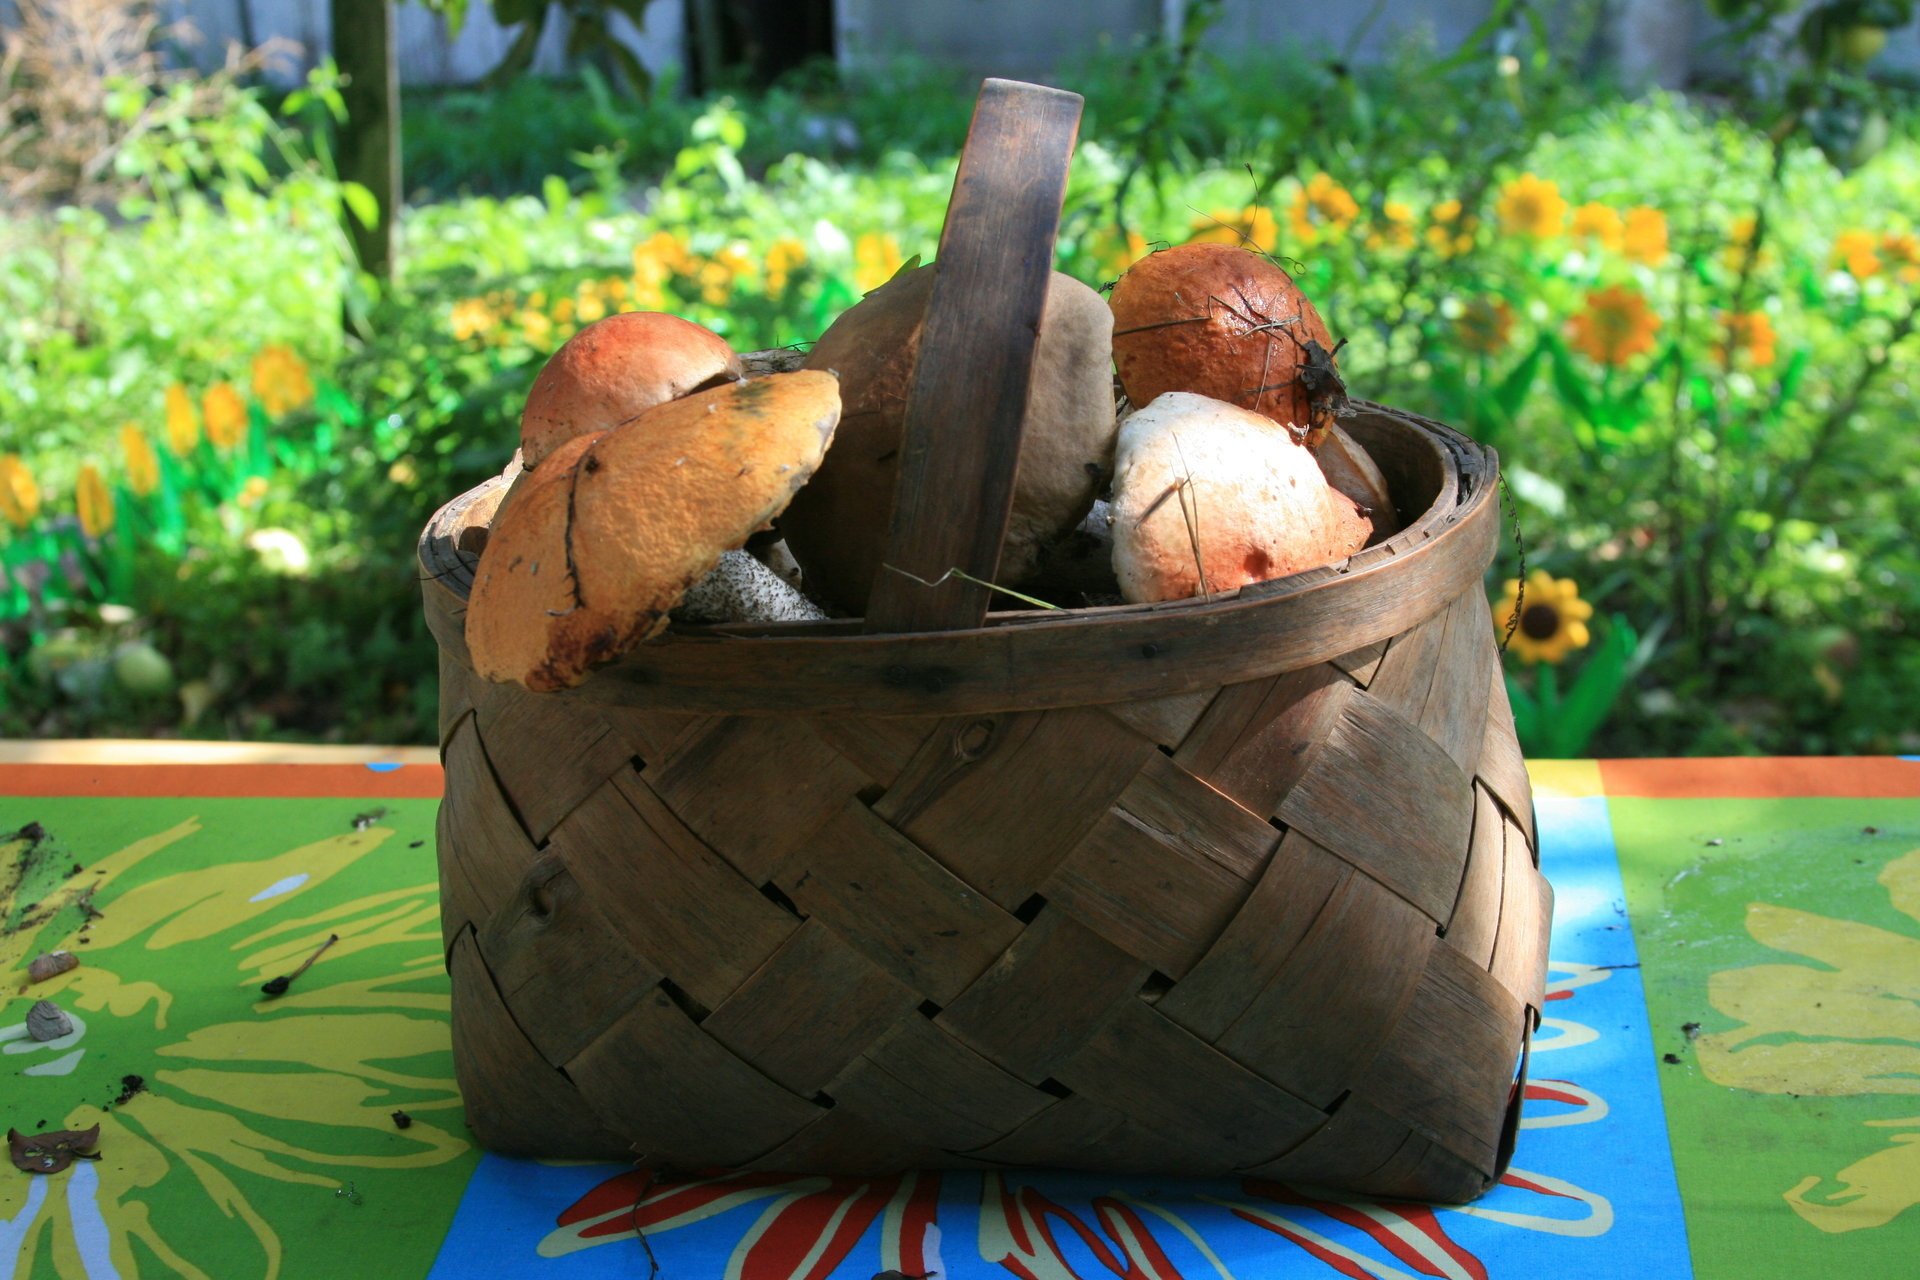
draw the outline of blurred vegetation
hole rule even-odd
[[[1353,393],[1448,420],[1501,449],[1517,531],[1488,577],[1491,609],[1507,579],[1545,573],[1507,665],[1529,750],[1621,754],[1920,751],[1920,551],[1920,444],[1904,423],[1920,352],[1912,334],[1920,291],[1920,142],[1911,100],[1849,59],[1872,42],[1809,38],[1711,99],[1621,97],[1565,63],[1595,6],[1566,6],[1549,33],[1523,4],[1507,4],[1460,50],[1408,49],[1378,68],[1301,57],[1224,60],[1187,45],[1113,49],[1057,78],[1089,98],[1058,251],[1060,268],[1100,285],[1153,245],[1201,236],[1251,242],[1288,264],[1346,345],[1340,359]],[[906,63],[853,84],[819,68],[763,93],[687,99],[663,82],[634,97],[595,75],[409,100],[401,280],[384,291],[354,277],[338,225],[365,197],[333,176],[325,143],[338,88],[325,69],[289,98],[228,78],[183,89],[129,83],[102,108],[133,120],[159,96],[179,96],[167,123],[114,150],[114,185],[0,219],[0,726],[6,736],[175,735],[431,742],[437,653],[420,620],[412,543],[437,505],[499,470],[513,450],[520,399],[543,359],[579,326],[615,309],[666,308],[714,327],[742,350],[806,341],[913,254],[933,256],[972,87]],[[1729,39],[1774,39],[1757,19]],[[372,338],[343,336],[343,310]]]

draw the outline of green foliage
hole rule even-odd
[[[1897,413],[1915,372],[1920,146],[1898,129],[1881,155],[1844,174],[1804,134],[1775,135],[1676,98],[1623,102],[1566,73],[1553,50],[1577,45],[1582,8],[1549,40],[1525,5],[1503,5],[1467,46],[1445,56],[1411,47],[1373,70],[1305,60],[1259,64],[1150,47],[1111,52],[1068,76],[1090,103],[1058,244],[1060,268],[1100,285],[1153,243],[1243,236],[1287,263],[1334,327],[1351,390],[1455,423],[1499,447],[1518,507],[1527,566],[1576,580],[1599,612],[1594,645],[1556,666],[1512,667],[1511,695],[1527,749],[1541,754],[1913,750],[1920,660],[1906,621],[1920,615],[1920,448]],[[613,309],[665,308],[712,326],[742,350],[809,341],[865,291],[935,246],[972,95],[935,71],[907,66],[862,89],[815,71],[758,98],[685,102],[661,86],[630,98],[593,73],[571,87],[516,80],[494,98],[448,93],[408,118],[409,171],[418,189],[481,192],[408,209],[401,284],[376,296],[345,270],[338,211],[354,198],[330,180],[316,122],[332,108],[324,74],[257,136],[265,166],[147,161],[189,175],[126,222],[80,210],[0,220],[0,236],[55,236],[65,265],[29,253],[0,255],[0,303],[21,320],[0,331],[0,454],[23,458],[44,497],[37,515],[0,535],[0,733],[152,732],[431,741],[435,648],[420,620],[412,542],[434,508],[505,464],[532,373],[571,331]],[[252,361],[268,343],[288,347],[312,370],[312,401],[273,409],[253,394],[242,441],[170,451],[163,428],[167,388],[249,387]],[[114,486],[115,527],[89,537],[71,495],[87,462]],[[116,433],[129,421],[155,443],[160,465],[152,492],[134,493]],[[370,340],[343,339],[338,318],[353,301]],[[1517,548],[1507,548],[1488,585],[1518,573]]]

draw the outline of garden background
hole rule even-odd
[[[849,304],[935,245],[975,84],[933,64],[811,65],[762,85],[715,75],[704,93],[598,55],[563,80],[510,73],[487,85],[410,93],[402,114],[404,201],[392,279],[362,273],[347,228],[393,214],[335,164],[349,88],[327,60],[290,93],[266,73],[271,47],[209,72],[173,70],[168,32],[131,0],[21,0],[0,75],[0,737],[117,736],[432,742],[437,650],[419,615],[413,540],[434,509],[507,463],[525,390],[545,358],[578,327],[623,308],[669,309],[714,328],[741,350],[810,342]],[[1099,286],[1153,246],[1204,237],[1249,243],[1289,266],[1345,345],[1340,362],[1352,393],[1446,420],[1500,449],[1508,481],[1511,534],[1487,581],[1490,609],[1511,609],[1509,578],[1534,582],[1506,658],[1523,740],[1535,756],[1920,752],[1911,716],[1920,690],[1919,444],[1910,423],[1920,282],[1920,126],[1912,81],[1879,67],[1880,35],[1912,25],[1911,0],[1715,0],[1726,77],[1670,93],[1623,93],[1586,57],[1606,5],[1500,3],[1460,42],[1440,49],[1410,38],[1365,64],[1332,47],[1221,49],[1204,38],[1222,6],[1198,1],[1161,37],[1109,42],[1050,78],[1088,98],[1059,244],[1058,268]]]

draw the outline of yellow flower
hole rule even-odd
[[[1554,182],[1527,173],[1508,182],[1502,189],[1497,209],[1503,232],[1539,240],[1561,235],[1569,206]]]
[[[1570,323],[1572,345],[1598,363],[1616,366],[1624,365],[1631,357],[1653,350],[1655,333],[1662,323],[1640,292],[1627,286],[1616,286],[1587,293],[1587,310],[1573,317]]]
[[[767,290],[771,295],[778,296],[785,292],[793,273],[806,263],[807,255],[804,243],[792,237],[782,237],[777,239],[768,247],[765,265],[765,275]]]
[[[1138,232],[1128,231],[1123,242],[1116,227],[1106,225],[1090,234],[1083,244],[1083,251],[1105,274],[1116,276],[1122,274],[1148,253],[1149,247],[1145,239]]]
[[[185,387],[177,382],[167,389],[165,401],[165,424],[169,449],[178,457],[184,457],[194,448],[199,438],[199,430],[192,401]]]
[[[1467,253],[1472,249],[1478,225],[1477,216],[1462,216],[1462,203],[1455,198],[1433,204],[1429,214],[1430,221],[1425,233],[1430,246],[1443,257],[1452,257]]]
[[[81,467],[76,482],[76,508],[82,530],[88,538],[98,539],[113,527],[115,516],[113,498],[97,467],[91,461]]]
[[[1455,335],[1460,344],[1469,350],[1489,355],[1496,354],[1508,345],[1515,318],[1512,309],[1504,299],[1479,295],[1468,302],[1454,323]]]
[[[1724,364],[1730,364],[1735,357],[1744,353],[1749,363],[1759,368],[1774,364],[1776,334],[1767,315],[1761,312],[1721,314],[1723,338],[1715,347],[1715,356]]]
[[[573,297],[564,297],[556,300],[551,307],[551,316],[557,325],[564,327],[569,325],[574,321],[576,309]]]
[[[1389,200],[1383,203],[1381,219],[1375,223],[1374,229],[1368,240],[1368,248],[1374,250],[1388,249],[1403,250],[1412,248],[1416,242],[1413,209],[1404,202]]]
[[[159,461],[155,450],[136,424],[129,422],[120,427],[120,437],[128,478],[128,485],[134,494],[141,497],[149,495],[159,484]]]
[[[269,482],[265,477],[256,475],[248,478],[237,495],[237,502],[243,507],[251,507],[256,505],[265,497],[269,490]]]
[[[1628,259],[1647,265],[1659,265],[1667,259],[1669,245],[1667,220],[1662,212],[1651,207],[1641,206],[1629,210],[1625,216],[1622,240],[1622,251]]]
[[[1625,228],[1620,214],[1609,206],[1594,201],[1575,208],[1572,214],[1571,232],[1573,236],[1594,239],[1603,249],[1616,250],[1621,247]]]
[[[1346,230],[1358,218],[1359,206],[1348,190],[1323,172],[1313,175],[1295,195],[1289,211],[1290,226],[1295,237],[1303,243],[1313,243],[1322,231],[1337,232]]]
[[[1858,280],[1865,280],[1879,273],[1882,263],[1876,252],[1877,241],[1870,232],[1856,229],[1842,232],[1835,240],[1831,257],[1832,264],[1846,271]]]
[[[202,408],[208,441],[218,449],[225,450],[235,447],[241,439],[247,422],[246,407],[238,392],[229,382],[217,382],[202,397]]]
[[[269,344],[262,349],[252,362],[252,393],[271,417],[278,417],[310,403],[315,396],[307,365],[289,347],[279,344]]]
[[[883,233],[869,232],[858,236],[854,246],[854,279],[856,288],[864,293],[872,291],[888,281],[899,270],[904,258],[895,237]]]
[[[1213,242],[1247,246],[1270,254],[1278,245],[1278,226],[1270,210],[1253,205],[1240,210],[1218,209],[1191,221],[1189,242]],[[1130,241],[1138,237],[1129,236]]]
[[[1888,233],[1881,238],[1880,251],[1886,263],[1897,270],[1898,277],[1904,284],[1920,283],[1920,236],[1908,233]]]
[[[535,305],[521,309],[516,317],[521,336],[528,345],[537,348],[544,348],[552,344],[554,333],[554,321]]]
[[[16,527],[24,528],[36,517],[40,505],[40,491],[29,469],[19,455],[9,454],[0,457],[0,514]]]
[[[488,301],[478,298],[467,298],[454,303],[450,318],[450,331],[457,341],[463,342],[483,338],[495,328],[498,318],[494,309]]]
[[[591,324],[605,317],[609,313],[604,290],[598,282],[586,281],[577,287],[574,299],[574,315],[581,324]]]
[[[635,247],[632,253],[633,275],[637,285],[657,287],[673,275],[689,276],[693,274],[697,265],[684,243],[670,232],[659,231]]]
[[[1592,606],[1579,597],[1577,585],[1572,579],[1555,579],[1541,569],[1528,575],[1523,604],[1518,579],[1506,580],[1501,599],[1492,607],[1496,634],[1505,637],[1518,607],[1519,619],[1507,648],[1528,664],[1544,661],[1555,664],[1564,660],[1570,650],[1587,646],[1591,639],[1585,622],[1592,616]]]

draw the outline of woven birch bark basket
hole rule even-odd
[[[1443,425],[1359,401],[1343,423],[1387,476],[1404,531],[1337,564],[1205,599],[1065,611],[986,612],[985,594],[956,583],[931,591],[906,578],[862,620],[672,630],[559,696],[481,680],[468,659],[461,617],[502,480],[489,481],[438,511],[418,544],[426,617],[441,649],[441,750],[447,771],[438,844],[456,1067],[470,1125],[483,1145],[508,1154],[636,1160],[652,1166],[880,1175],[908,1168],[1021,1166],[1195,1175],[1250,1174],[1373,1196],[1466,1201],[1500,1176],[1513,1146],[1530,1037],[1541,1011],[1552,893],[1538,869],[1531,801],[1481,583],[1499,541],[1495,454]],[[1033,333],[1050,253],[1007,285],[967,256],[1053,242],[1059,189],[1009,211],[997,194],[1051,167],[1063,181],[1078,99],[989,81],[955,182],[909,419],[889,563],[992,566],[1004,528]],[[953,502],[988,508],[953,526]],[[986,550],[936,545],[958,535]]]

